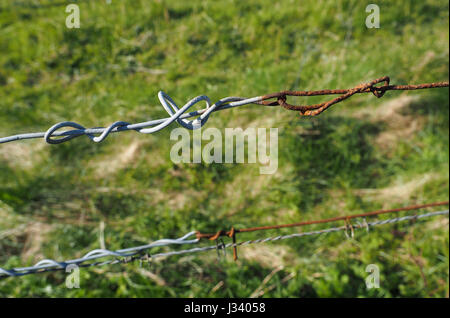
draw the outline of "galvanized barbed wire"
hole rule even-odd
[[[195,239],[188,240],[189,237],[193,236],[197,233],[193,231],[177,239],[161,239],[149,244],[123,249],[112,251],[105,249],[96,249],[87,253],[82,257],[75,259],[60,262],[50,259],[46,259],[39,262],[32,266],[16,268],[9,270],[0,268],[0,277],[5,276],[22,276],[31,273],[56,269],[63,269],[72,264],[79,266],[85,262],[107,257],[129,257],[150,249],[152,248],[172,245],[191,244],[196,244],[199,240]]]
[[[157,241],[144,247],[143,246],[125,249],[113,252],[104,250],[104,256],[94,255],[96,250],[89,252],[85,256],[91,254],[90,258],[83,258],[61,262],[57,262],[52,260],[45,260],[40,262],[33,266],[18,268],[7,270],[0,268],[0,278],[24,276],[30,274],[62,270],[71,264],[75,264],[79,267],[88,267],[110,265],[121,263],[129,263],[137,260],[142,261],[147,261],[163,257],[167,257],[192,253],[203,252],[218,249],[218,245],[208,246],[182,250],[165,252],[142,256],[140,253],[152,247],[148,247],[159,242]],[[349,229],[346,224],[345,226],[335,227],[320,230],[283,235],[241,242],[235,242],[226,244],[222,244],[221,249],[231,248],[235,249],[239,246],[243,246],[253,244],[264,243],[293,238],[318,235],[336,232]],[[369,227],[395,223],[411,220],[416,220],[429,217],[449,214],[449,210],[432,212],[416,215],[410,215],[371,222],[358,223],[352,226],[355,229],[364,228],[369,229]],[[181,244],[194,244],[199,242],[199,239],[189,241],[183,240],[196,233],[193,231],[178,239]],[[97,259],[101,257],[116,257],[116,258],[100,262],[86,263],[87,261]],[[117,259],[118,256],[125,258]],[[44,261],[48,263],[42,265]],[[118,251],[126,251],[125,253]]]
[[[30,133],[21,134],[0,138],[0,143],[36,138],[44,138],[48,144],[58,144],[86,134],[93,142],[101,142],[111,133],[133,130],[145,134],[150,134],[163,129],[175,121],[182,126],[191,130],[200,128],[206,123],[211,113],[222,110],[252,104],[268,106],[280,106],[286,109],[298,111],[301,116],[317,116],[330,107],[358,93],[372,93],[380,99],[388,90],[412,90],[433,88],[448,87],[448,82],[427,83],[416,85],[389,85],[390,80],[388,75],[367,83],[359,85],[350,89],[344,89],[309,91],[284,91],[250,98],[236,97],[226,97],[211,105],[211,100],[205,95],[197,96],[186,103],[183,107],[179,108],[170,96],[162,91],[158,92],[158,97],[163,107],[170,117],[133,124],[122,121],[117,121],[107,127],[92,128],[88,129],[77,123],[69,121],[60,122],[49,128],[46,132]],[[309,96],[328,95],[338,94],[341,95],[327,102],[305,106],[288,104],[286,100],[287,96]],[[191,107],[202,101],[206,102],[206,108],[192,112],[186,113]],[[57,131],[63,128],[74,128],[67,131]],[[381,86],[375,85],[383,82],[386,84]],[[193,117],[197,117],[192,120],[186,120]]]

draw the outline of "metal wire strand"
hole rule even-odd
[[[111,133],[133,130],[145,134],[151,134],[163,129],[175,121],[182,126],[191,130],[200,128],[206,123],[211,113],[217,111],[250,104],[258,102],[262,97],[256,97],[247,99],[239,97],[227,97],[220,100],[212,105],[210,99],[206,96],[198,96],[192,99],[179,109],[175,102],[165,92],[159,91],[158,97],[163,107],[170,116],[169,117],[133,124],[121,121],[117,121],[107,127],[90,128],[88,129],[77,123],[69,121],[60,122],[49,128],[46,132],[30,133],[16,135],[0,138],[0,144],[14,141],[37,138],[43,138],[48,144],[57,144],[68,141],[81,135],[85,135],[95,142],[101,142]],[[186,113],[188,110],[201,101],[206,101],[206,108],[199,110]],[[59,131],[63,128],[75,128],[71,130]],[[186,120],[193,117],[197,117],[192,120]],[[100,133],[98,137],[93,136]]]
[[[70,264],[75,264],[80,267],[88,267],[109,265],[121,263],[127,263],[138,260],[141,261],[148,261],[149,257],[140,255],[140,252],[155,246],[159,242],[160,246],[167,245],[168,241],[174,244],[194,244],[199,242],[199,240],[184,240],[197,232],[193,231],[176,240],[163,240],[157,241],[151,244],[112,252],[110,251],[103,253],[96,254],[98,250],[91,251],[83,258],[61,262],[57,262],[52,260],[45,260],[38,263],[33,266],[8,270],[0,268],[0,278],[23,276],[24,275],[52,271],[63,270]],[[264,243],[306,236],[315,236],[334,232],[345,231],[348,226],[342,226],[338,227],[333,227],[320,230],[283,235],[258,239],[235,243],[229,243],[222,246],[223,249],[254,244]],[[353,225],[353,229],[367,229],[373,226],[378,226],[420,219],[449,214],[449,210],[446,210],[415,215],[410,215],[371,222],[359,223]],[[210,246],[153,254],[151,255],[151,259],[155,259],[164,257],[217,250],[216,244]],[[94,260],[101,257],[115,257],[101,262],[96,262],[88,263],[89,260]],[[117,256],[126,258],[119,259],[118,260]]]
[[[5,276],[22,276],[31,273],[56,269],[64,269],[69,265],[74,264],[79,266],[85,262],[107,257],[129,257],[135,255],[152,248],[172,245],[191,244],[197,243],[199,239],[187,239],[190,237],[195,236],[196,232],[194,231],[176,239],[164,239],[158,240],[149,244],[113,251],[105,249],[96,249],[89,252],[82,257],[75,259],[60,262],[50,259],[46,259],[39,262],[32,266],[15,268],[10,270],[0,268],[0,277]]]
[[[234,248],[240,246],[263,243],[302,237],[307,236],[315,236],[334,232],[345,231],[348,226],[342,226],[338,227],[332,227],[320,230],[283,235],[252,240],[236,243],[229,243],[224,245],[223,248]],[[445,210],[443,211],[432,212],[416,215],[410,215],[371,222],[363,224],[358,224],[353,225],[354,229],[364,229],[368,227],[385,225],[413,220],[417,220],[432,217],[449,214],[449,210]],[[199,248],[195,248],[183,250],[166,252],[164,253],[153,254],[152,258],[168,257],[170,256],[188,254],[208,251],[217,249],[216,245]],[[146,260],[142,256],[140,260]]]
[[[111,133],[133,130],[147,135],[163,129],[175,121],[182,126],[191,130],[200,128],[206,123],[211,113],[222,110],[252,104],[257,104],[267,106],[280,106],[286,109],[298,111],[301,116],[317,116],[333,105],[343,101],[358,93],[371,93],[380,99],[388,90],[411,90],[448,87],[448,82],[429,83],[414,85],[389,85],[390,78],[385,76],[349,89],[345,89],[310,91],[283,91],[251,98],[235,97],[226,97],[211,105],[210,99],[206,95],[197,96],[186,103],[183,107],[179,108],[170,96],[162,91],[158,92],[158,98],[164,109],[170,117],[162,118],[134,124],[122,121],[117,121],[107,127],[93,128],[88,129],[78,123],[67,121],[57,123],[44,132],[21,134],[0,138],[0,143],[37,138],[44,138],[48,144],[57,144],[68,141],[83,134],[95,142],[101,142]],[[328,95],[338,94],[341,95],[325,103],[306,106],[288,104],[286,100],[287,96],[309,96]],[[205,101],[207,107],[198,111],[186,112],[200,101]],[[74,128],[70,130],[61,131],[62,128]],[[376,86],[384,81],[385,85]],[[187,120],[192,117],[196,119]]]
[[[380,210],[351,215],[347,215],[329,218],[316,220],[312,220],[294,223],[286,224],[279,224],[263,226],[248,228],[241,228],[237,229],[233,227],[230,231],[220,230],[215,233],[205,233],[197,232],[196,236],[200,239],[204,239],[215,240],[222,236],[233,237],[235,234],[240,233],[269,230],[285,228],[298,227],[316,224],[324,223],[328,223],[342,220],[347,222],[351,219],[357,218],[361,218],[380,215],[389,213],[389,214],[401,212],[410,211],[432,207],[436,207],[440,206],[449,205],[449,201],[442,201],[416,205],[406,206],[394,209]]]

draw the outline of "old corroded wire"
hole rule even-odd
[[[238,233],[242,233],[260,231],[271,230],[285,228],[301,227],[303,226],[341,221],[349,221],[350,219],[363,218],[390,213],[413,211],[420,209],[449,205],[449,201],[445,201],[441,202],[435,202],[424,204],[402,207],[393,209],[372,211],[358,214],[341,216],[330,218],[315,220],[306,221],[294,223],[277,225],[271,225],[248,228],[237,229],[233,227],[228,231],[224,230],[220,230],[215,233],[205,233],[197,232],[196,236],[199,239],[203,239],[216,240],[220,237],[224,236],[233,237]]]
[[[44,138],[48,144],[58,144],[86,134],[93,142],[101,142],[111,133],[133,130],[145,134],[150,134],[163,129],[175,121],[182,126],[188,129],[198,129],[206,123],[211,113],[222,110],[252,104],[268,106],[280,106],[289,110],[299,111],[301,116],[317,116],[333,105],[343,101],[358,93],[372,93],[380,99],[388,90],[412,90],[445,87],[449,86],[449,82],[428,83],[416,85],[389,85],[390,78],[385,76],[349,89],[345,89],[310,91],[284,91],[251,98],[235,97],[226,97],[213,104],[207,96],[203,95],[195,97],[186,103],[183,107],[179,108],[172,98],[162,91],[158,92],[158,98],[169,117],[133,124],[122,121],[117,121],[107,127],[93,128],[87,128],[75,122],[67,121],[57,123],[44,132],[21,134],[0,138],[0,143],[36,138]],[[305,106],[287,104],[287,96],[308,96],[329,95],[340,94],[328,102]],[[197,111],[186,112],[201,101],[206,102],[206,108]],[[60,131],[64,128],[74,128],[70,130]],[[383,86],[376,86],[384,82]],[[195,117],[192,121],[187,119]]]
[[[347,99],[357,93],[372,93],[378,98],[383,97],[386,91],[395,90],[413,90],[448,87],[450,83],[446,82],[429,83],[414,85],[389,85],[390,79],[387,75],[367,83],[361,84],[353,88],[349,89],[322,90],[314,91],[284,91],[266,95],[263,96],[264,101],[260,104],[271,106],[279,105],[286,109],[290,110],[299,111],[301,116],[315,116],[320,114],[331,106]],[[291,105],[286,102],[286,96],[309,96],[332,95],[335,94],[341,95],[327,102],[311,105],[304,106],[300,105]],[[386,84],[378,87],[376,85],[384,82]],[[276,98],[276,101],[267,101],[274,98]]]

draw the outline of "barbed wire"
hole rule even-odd
[[[246,241],[237,243],[230,243],[222,245],[220,248],[233,248],[253,244],[264,243],[306,236],[311,236],[341,231],[348,231],[348,225],[328,228],[327,229],[305,232],[291,234]],[[432,212],[416,215],[410,215],[371,222],[359,223],[353,225],[353,229],[367,228],[367,229],[373,226],[377,226],[413,220],[417,220],[430,217],[449,214],[449,210],[444,210],[442,211]],[[188,249],[188,250],[173,251],[164,253],[155,254],[151,255],[151,258],[165,257],[206,251],[217,249],[217,246],[208,246],[208,247]],[[139,259],[146,260],[150,259],[146,256]]]
[[[236,234],[239,233],[261,231],[285,228],[299,227],[303,226],[323,223],[327,223],[344,220],[352,231],[350,220],[356,218],[363,218],[371,216],[376,216],[388,213],[393,213],[416,210],[430,207],[434,207],[448,205],[450,201],[444,201],[442,202],[436,202],[425,204],[408,206],[394,209],[380,210],[358,214],[330,218],[286,224],[262,226],[257,227],[237,229],[233,227],[228,231],[220,230],[215,233],[205,233],[197,232],[196,236],[199,239],[217,240],[220,236],[227,236],[233,239],[234,243],[236,240]],[[233,256],[236,261],[237,258],[237,249],[233,248]]]
[[[236,107],[252,104],[267,106],[280,106],[286,109],[298,111],[301,116],[317,116],[333,105],[343,101],[357,93],[372,93],[379,98],[383,96],[387,90],[411,90],[448,87],[448,82],[427,83],[416,85],[389,85],[390,78],[385,76],[367,83],[359,85],[350,89],[323,90],[313,91],[284,91],[250,98],[238,97],[226,97],[212,104],[210,99],[205,95],[197,96],[186,103],[183,107],[179,108],[170,96],[162,91],[158,92],[158,97],[163,107],[170,117],[162,118],[134,124],[122,121],[117,121],[107,127],[87,128],[75,122],[65,121],[55,124],[45,132],[29,133],[21,134],[0,138],[0,143],[37,138],[44,138],[48,144],[58,144],[86,134],[93,142],[101,142],[111,133],[133,130],[145,134],[150,134],[163,129],[175,121],[182,126],[191,130],[201,128],[207,121],[211,113]],[[286,100],[287,96],[307,96],[330,95],[338,94],[341,95],[327,102],[305,106],[288,104]],[[188,110],[201,101],[205,101],[207,108],[187,113]],[[57,131],[63,128],[74,128],[66,131]],[[382,82],[386,83],[380,87],[375,85]],[[197,117],[191,121],[187,119]]]
[[[239,246],[243,246],[253,244],[270,242],[300,237],[317,235],[335,232],[345,230],[347,234],[349,227],[347,223],[345,226],[333,227],[320,230],[283,235],[235,243],[217,244],[213,246],[199,247],[188,249],[151,254],[142,255],[142,253],[154,247],[175,244],[179,245],[184,244],[195,244],[200,242],[200,239],[186,240],[191,236],[195,235],[197,232],[193,231],[178,239],[173,240],[167,239],[160,240],[150,244],[114,251],[96,249],[90,252],[81,258],[60,262],[48,259],[39,262],[33,266],[16,268],[8,270],[0,268],[0,278],[24,276],[30,274],[62,270],[66,269],[69,265],[73,264],[79,267],[88,267],[110,265],[121,263],[129,263],[137,260],[149,262],[154,259],[178,255],[230,248],[231,246],[234,250]],[[401,222],[409,220],[416,220],[441,215],[449,214],[449,210],[439,211],[416,215],[411,215],[383,220],[376,221],[368,223],[364,218],[364,223],[359,222],[350,226],[352,238],[354,234],[354,229],[365,228],[369,231],[369,227]],[[113,259],[97,262],[88,263],[87,262],[106,257],[113,257]],[[123,257],[119,260],[117,257]]]
[[[79,266],[85,262],[107,257],[128,257],[153,248],[172,245],[191,244],[197,243],[199,239],[193,239],[189,240],[188,238],[196,234],[196,232],[190,232],[185,235],[177,239],[164,239],[158,240],[149,244],[113,251],[105,249],[96,249],[89,252],[82,257],[75,259],[60,262],[50,259],[46,259],[39,262],[32,266],[15,268],[10,270],[0,268],[0,277],[5,276],[22,276],[31,273],[45,271],[55,269],[64,269],[68,266],[73,264]]]
[[[295,227],[299,227],[303,226],[323,223],[327,223],[344,220],[344,221],[348,221],[355,218],[361,218],[380,215],[389,213],[393,213],[409,211],[432,207],[442,206],[449,205],[449,201],[444,201],[440,202],[435,202],[424,204],[407,206],[393,209],[381,210],[372,211],[359,214],[349,215],[323,219],[300,222],[287,224],[275,225],[264,226],[248,228],[236,229],[233,227],[230,231],[220,230],[215,233],[205,233],[197,232],[196,235],[198,239],[206,238],[210,240],[215,240],[221,236],[226,236],[231,237],[239,233],[259,231]]]

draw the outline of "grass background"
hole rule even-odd
[[[449,199],[449,108],[447,88],[408,92],[389,92],[381,99],[362,94],[335,106],[317,118],[300,118],[295,112],[255,106],[215,113],[205,127],[279,127],[279,167],[274,175],[260,175],[258,164],[174,164],[170,159],[169,129],[148,136],[132,132],[111,135],[99,145],[83,137],[53,147],[38,139],[0,145],[0,266],[8,268],[30,264],[47,257],[59,260],[77,257],[104,244],[109,249],[124,248],[167,237],[177,237],[191,230],[212,231],[222,228],[278,224]],[[204,93],[214,100],[227,96],[254,96],[286,89],[348,88],[387,74],[395,85],[449,80],[449,7],[447,1],[379,1],[381,29],[367,29],[365,6],[374,1],[237,1],[198,1],[144,0],[80,1],[81,29],[66,29],[65,1],[16,1],[0,0],[0,137],[22,132],[43,131],[58,121],[69,120],[91,127],[108,125],[117,120],[137,122],[166,115],[155,95],[162,88],[179,104]],[[448,218],[442,217],[425,222],[384,226],[366,234],[361,230],[352,241],[340,233],[239,248],[239,261],[233,262],[229,257],[218,260],[215,252],[173,257],[146,265],[130,264],[81,270],[81,289],[65,289],[65,274],[60,272],[0,280],[0,296],[95,297],[99,296],[138,297],[248,297],[261,291],[261,297],[449,297],[449,249]],[[367,264],[377,264],[380,269],[380,288],[368,290],[364,284]],[[296,232],[292,229],[238,235],[239,240]],[[304,98],[290,101],[312,103],[324,98]]]

